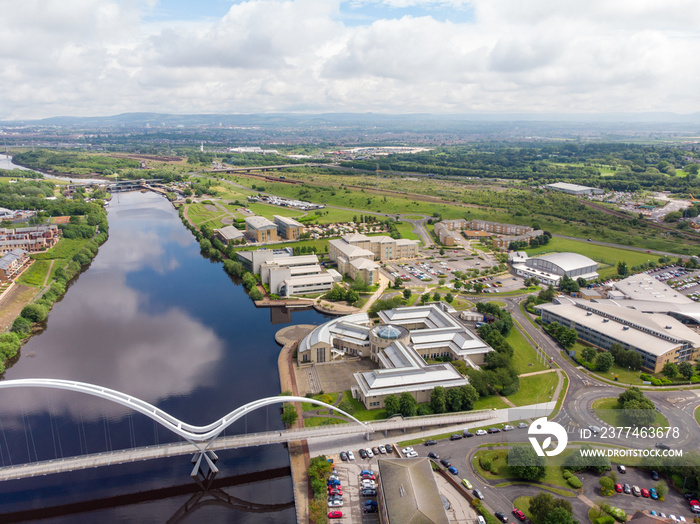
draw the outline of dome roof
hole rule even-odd
[[[377,328],[375,332],[376,336],[386,339],[392,340],[400,338],[404,334],[403,330],[399,327],[391,325],[382,325]]]

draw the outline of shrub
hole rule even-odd
[[[566,480],[568,480],[572,475],[571,471],[567,470],[564,470],[562,474],[563,478]]]
[[[614,524],[615,520],[612,516],[606,515],[607,516],[600,517],[596,519],[595,520],[595,524]]]
[[[582,482],[576,477],[572,475],[570,477],[566,479],[568,484],[573,488],[577,489],[582,487]]]
[[[612,506],[607,506],[606,510],[614,519],[620,522],[624,522],[628,519],[625,511],[620,508]]]

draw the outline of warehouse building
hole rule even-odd
[[[534,277],[544,284],[556,286],[564,275],[574,279],[583,278],[588,281],[597,279],[599,275],[597,271],[597,263],[592,259],[576,253],[554,253],[531,258],[522,252],[518,252],[517,263],[515,258],[511,258],[516,274],[525,278]]]
[[[602,189],[579,185],[569,183],[559,182],[557,183],[547,184],[547,188],[557,191],[563,192],[569,194],[578,196],[589,195],[597,195],[605,193]]]

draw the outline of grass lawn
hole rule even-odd
[[[554,390],[558,382],[558,377],[556,371],[552,370],[552,372],[520,378],[520,387],[517,393],[506,397],[517,406],[521,406],[550,401]]]
[[[694,414],[696,422],[700,425],[700,405],[699,407],[695,409]]]
[[[194,225],[199,225],[212,219],[221,217],[225,215],[220,209],[216,208],[211,211],[205,208],[205,204],[194,203],[187,206],[187,215]]]
[[[476,452],[472,460],[473,467],[476,472],[486,479],[510,479],[515,477],[506,462],[506,458],[508,453],[507,449],[490,450],[483,449]],[[568,489],[571,489],[562,475],[563,468],[559,466],[545,467],[545,476],[540,480],[541,482]],[[499,473],[495,474],[485,470],[480,466],[479,458],[487,454],[492,460],[493,465]],[[561,459],[563,464],[563,459],[575,451],[572,449],[567,449],[558,456],[557,460]],[[526,481],[521,481],[525,484],[530,484]]]
[[[500,308],[506,307],[506,303],[497,300],[493,300],[488,302],[490,304],[492,304]]]
[[[488,397],[480,397],[475,403],[473,409],[475,411],[487,409],[503,409],[509,407],[507,403],[500,397],[496,395],[493,395]]]
[[[593,408],[597,416],[602,420],[611,426],[616,427],[622,427],[631,426],[625,417],[623,411],[619,406],[617,397],[597,399],[593,404]],[[669,427],[669,422],[660,412],[655,412],[655,419],[652,426],[659,427]]]
[[[420,240],[420,237],[415,233],[414,233],[412,224],[408,223],[398,223],[394,224],[401,235],[404,239],[416,240]]]
[[[538,359],[536,351],[525,337],[514,327],[506,339],[508,343],[512,346],[514,351],[513,362],[515,368],[523,373],[539,371],[549,368]]]
[[[46,279],[47,273],[52,262],[48,260],[35,260],[29,268],[25,270],[17,281],[18,283],[38,287],[42,287]]]
[[[270,220],[273,220],[273,216],[276,215],[295,218],[303,216],[307,213],[302,211],[273,205],[255,202],[247,203],[245,206],[258,216],[262,216]]]
[[[557,252],[572,252],[581,254],[609,267],[599,270],[601,277],[605,278],[616,275],[616,266],[619,261],[625,261],[630,268],[651,261],[658,262],[658,255],[637,251],[633,251],[609,246],[605,246],[583,241],[578,241],[554,237],[547,246],[540,246],[526,250],[529,256]]]
[[[351,414],[360,421],[368,421],[386,419],[386,409],[379,409],[367,410],[359,400],[353,398],[350,391],[347,390],[343,392],[343,401],[348,401],[352,404],[355,411]]]
[[[640,372],[637,370],[628,370],[628,368],[623,368],[617,364],[613,364],[609,371],[605,372],[595,371],[590,372],[603,378],[610,380],[614,380],[616,374],[618,377],[618,381],[621,383],[633,385],[642,385],[643,382],[640,377]],[[577,342],[572,349],[576,351],[577,358],[580,358],[580,353],[584,347],[589,347]]]
[[[331,393],[325,393],[321,395],[316,395],[311,398],[318,400],[325,402],[329,404],[334,404],[338,397],[339,393],[335,392]],[[320,408],[325,413],[326,413],[332,410],[325,409],[321,406],[315,404],[302,402],[302,410],[305,411],[319,410]]]
[[[70,259],[83,248],[87,240],[83,239],[69,239],[63,238],[53,247],[44,253],[31,254],[31,258],[38,260],[65,259]]]

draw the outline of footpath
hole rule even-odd
[[[309,503],[313,496],[307,473],[310,462],[309,450],[307,440],[289,442],[288,447],[295,505],[298,523],[307,523],[309,519],[308,514]],[[294,395],[298,396],[298,389],[294,370],[293,353],[297,343],[305,335],[317,326],[311,325],[293,325],[276,332],[275,339],[282,347],[278,357],[278,369],[280,380],[281,392],[289,391]],[[293,427],[303,428],[303,417],[300,416]],[[297,413],[303,413],[300,403],[296,403]]]

